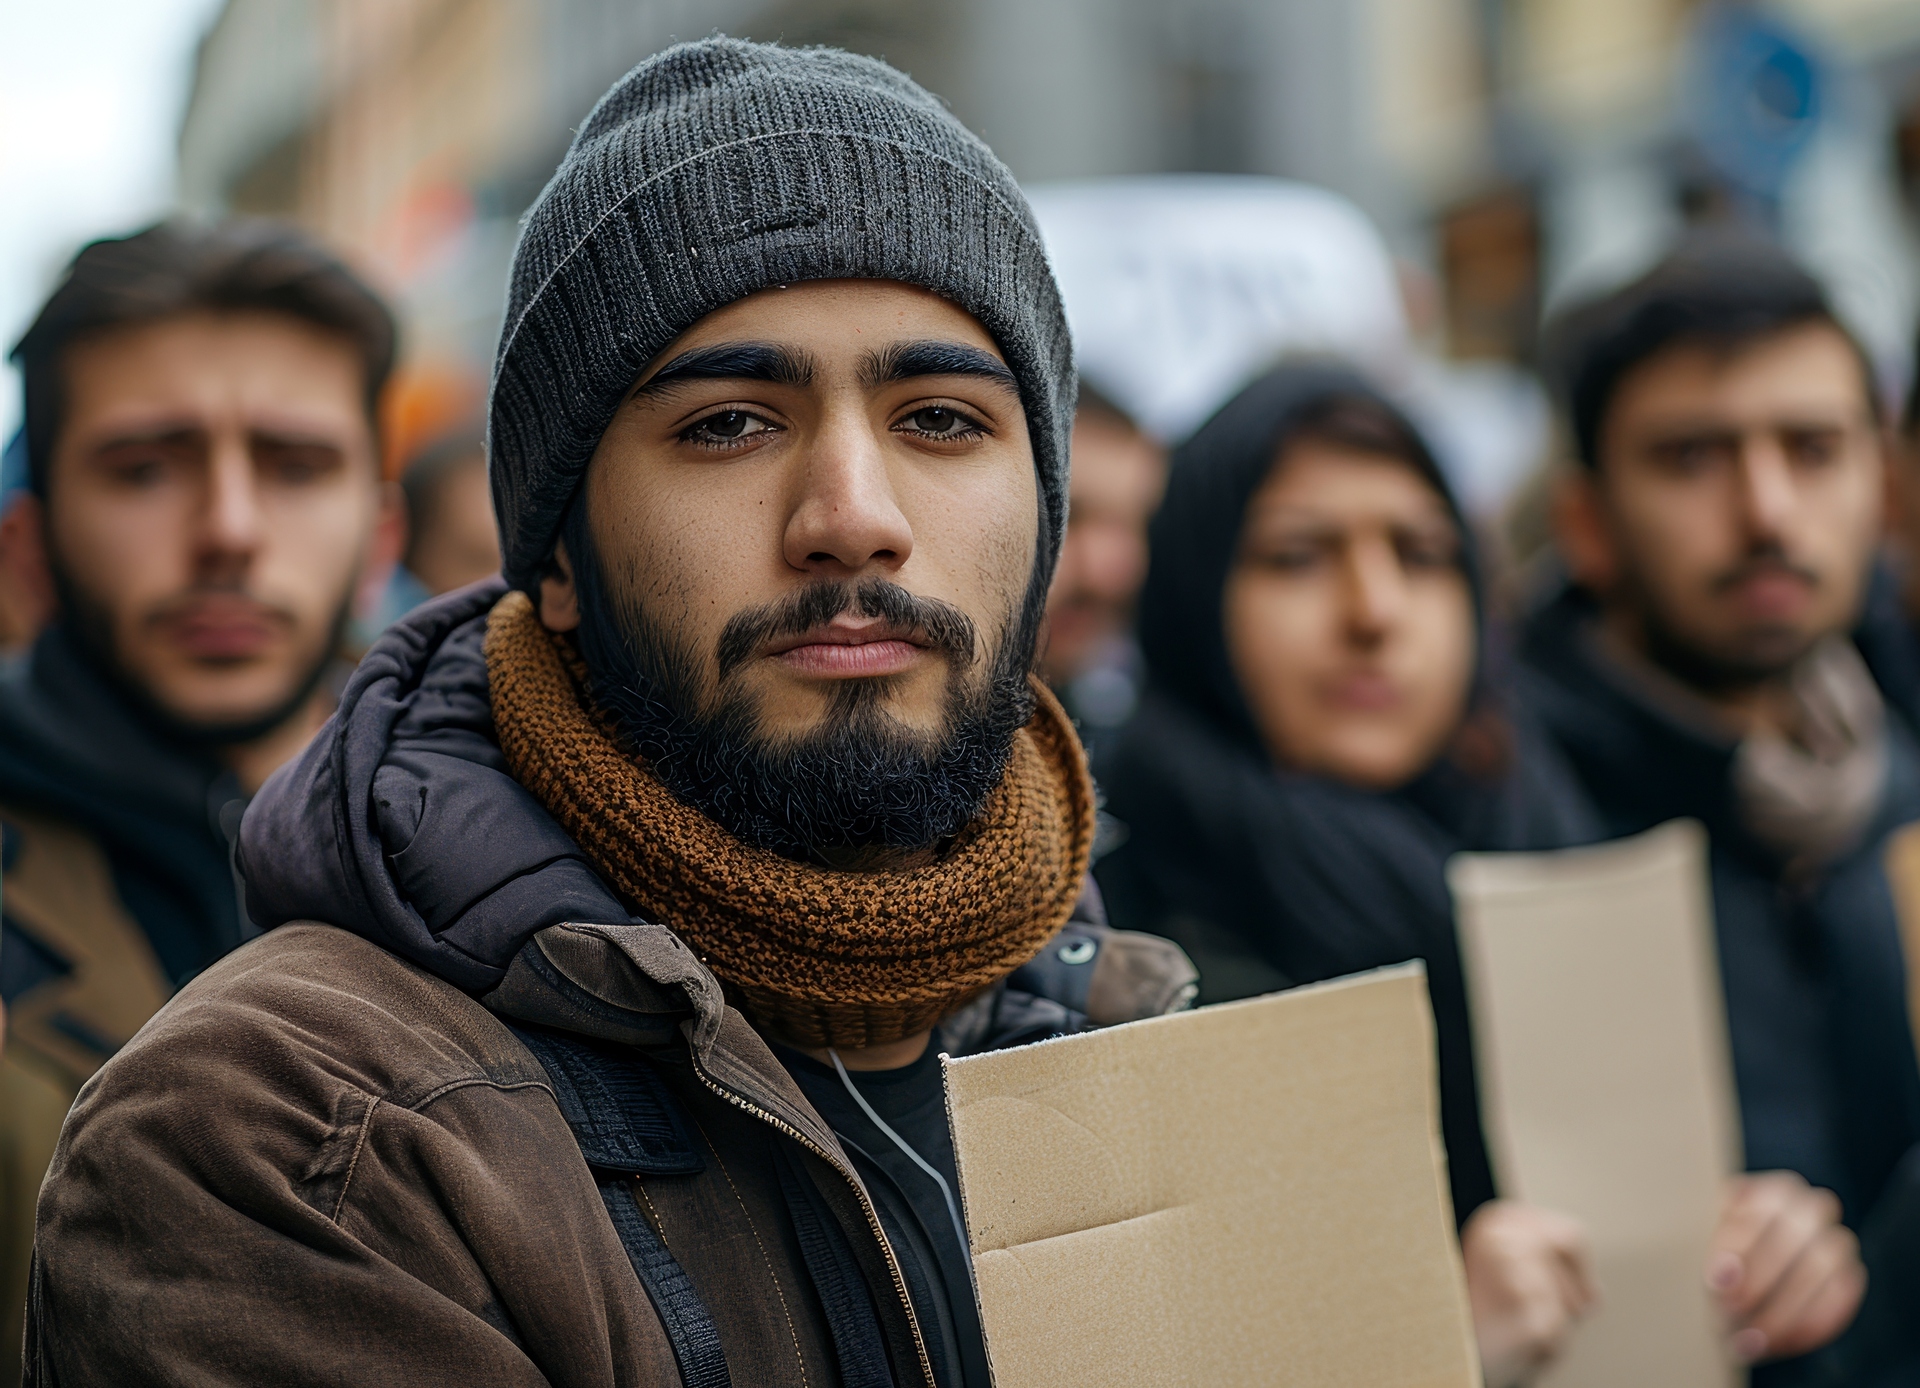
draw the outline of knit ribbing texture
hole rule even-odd
[[[705,315],[763,289],[842,277],[900,282],[936,292],[973,316],[992,335],[1019,383],[1044,505],[1041,583],[1050,575],[1066,519],[1067,446],[1076,389],[1065,313],[1032,214],[1009,171],[938,100],[883,62],[826,48],[797,49],[718,38],[676,46],[640,64],[601,99],[528,216],[515,254],[491,393],[488,451],[507,579],[519,588],[536,582],[577,485],[620,400],[650,361]]]
[[[1034,717],[1015,737],[1006,773],[981,814],[937,863],[904,871],[831,871],[747,846],[674,796],[622,747],[588,692],[585,670],[569,640],[542,627],[527,595],[516,591],[503,596],[489,618],[485,649],[495,728],[511,775],[554,815],[595,869],[637,915],[672,928],[725,984],[740,1005],[780,1039],[802,1046],[861,1047],[894,1041],[921,1032],[1032,958],[1070,916],[1089,863],[1095,816],[1094,792],[1083,751],[1059,702],[1036,680]]]

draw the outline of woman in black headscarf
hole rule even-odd
[[[1151,529],[1152,559],[1138,618],[1150,679],[1141,708],[1100,769],[1110,810],[1127,836],[1095,869],[1114,924],[1175,938],[1201,969],[1201,1001],[1222,1001],[1419,958],[1426,963],[1437,1028],[1443,1133],[1482,1351],[1491,1383],[1518,1381],[1553,1352],[1588,1298],[1579,1231],[1561,1216],[1497,1201],[1480,1123],[1467,1004],[1444,863],[1458,849],[1539,849],[1592,840],[1598,828],[1545,743],[1528,736],[1499,706],[1485,648],[1480,576],[1469,527],[1418,432],[1358,376],[1328,366],[1286,366],[1254,382],[1175,455],[1166,499]]]

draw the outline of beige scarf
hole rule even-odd
[[[1742,742],[1733,764],[1733,781],[1743,820],[1753,834],[1803,871],[1835,861],[1856,846],[1881,803],[1889,767],[1883,701],[1869,671],[1851,642],[1835,635],[1812,649],[1788,675],[1796,719],[1792,738],[1770,733],[1750,735]]]
[[[1706,739],[1736,743],[1730,776],[1741,823],[1763,844],[1786,859],[1791,873],[1806,873],[1838,859],[1857,845],[1881,805],[1888,771],[1884,703],[1869,671],[1849,639],[1832,635],[1807,652],[1787,675],[1792,723],[1790,735],[1765,730],[1741,738],[1711,704],[1600,627],[1594,631],[1599,648],[1647,700]]]
[[[903,871],[831,871],[747,846],[677,798],[619,746],[608,720],[591,706],[582,665],[570,641],[545,630],[523,592],[503,596],[490,615],[485,647],[494,720],[510,773],[552,813],[599,873],[638,915],[671,927],[727,986],[741,1006],[781,1039],[803,1046],[857,1047],[891,1042],[924,1030],[1029,960],[1069,918],[1088,865],[1095,820],[1094,793],[1083,750],[1056,699],[1035,681],[1036,714],[1015,739],[1006,772],[980,817],[936,863]]]

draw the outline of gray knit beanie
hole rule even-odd
[[[526,220],[514,258],[507,317],[493,376],[488,451],[507,579],[521,588],[537,584],[575,489],[620,400],[650,359],[706,314],[766,287],[831,278],[891,280],[930,289],[974,316],[995,340],[1020,384],[1043,500],[1045,578],[1057,555],[1065,521],[1068,446],[1075,392],[1070,340],[1057,290],[1031,212],[1008,170],[932,96],[883,62],[829,49],[793,49],[719,38],[674,47],[637,66],[598,103]]]

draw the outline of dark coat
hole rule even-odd
[[[1875,565],[1861,616],[1852,637],[1890,708],[1903,719],[1910,734],[1920,737],[1920,628],[1907,612],[1897,579],[1885,563]]]
[[[0,805],[61,820],[84,832],[97,843],[111,872],[113,889],[143,929],[161,966],[176,986],[241,942],[247,933],[230,864],[230,839],[247,801],[234,776],[206,751],[182,745],[142,716],[141,710],[86,660],[58,624],[42,635],[28,655],[0,667]]]
[[[1526,727],[1497,714],[1497,675],[1483,649],[1479,663],[1479,716],[1490,735],[1506,742],[1500,771],[1475,776],[1445,757],[1404,790],[1378,794],[1276,767],[1262,745],[1230,664],[1222,623],[1222,597],[1249,501],[1268,473],[1300,410],[1334,392],[1374,396],[1356,376],[1328,367],[1291,367],[1274,371],[1229,403],[1177,454],[1152,536],[1152,566],[1141,603],[1141,639],[1149,667],[1149,694],[1100,771],[1109,811],[1127,826],[1127,838],[1096,870],[1115,924],[1166,935],[1182,944],[1201,970],[1201,1001],[1221,1001],[1417,958],[1425,960],[1438,1033],[1441,1106],[1456,1215],[1461,1221],[1495,1192],[1478,1110],[1471,1029],[1444,863],[1459,848],[1548,848],[1595,839],[1598,828],[1556,757]],[[1461,518],[1469,582],[1479,592],[1469,528]],[[1444,477],[1427,461],[1427,480],[1453,505]]]
[[[1758,841],[1741,823],[1730,774],[1738,740],[1712,737],[1643,698],[1591,639],[1598,608],[1586,594],[1569,585],[1544,604],[1527,623],[1521,648],[1531,705],[1571,762],[1614,835],[1633,834],[1678,817],[1698,819],[1708,830],[1715,927],[1748,1170],[1789,1169],[1839,1194],[1847,1223],[1864,1234],[1873,1283],[1868,1302],[1893,1293],[1901,1279],[1874,1268],[1886,1239],[1878,1215],[1912,1203],[1920,1192],[1920,1073],[1906,1005],[1906,973],[1897,917],[1882,858],[1890,832],[1920,817],[1920,752],[1899,719],[1889,719],[1889,770],[1883,801],[1858,847],[1811,877],[1791,877],[1781,856]],[[1920,1350],[1920,1299],[1902,1308],[1910,1350]],[[1798,1382],[1790,1365],[1761,1371],[1779,1382]],[[1920,1219],[1895,1237],[1910,1248],[1920,1236]],[[1910,1282],[1900,1296],[1913,1297],[1920,1285]]]
[[[725,1002],[718,982],[667,928],[631,918],[541,807],[508,777],[492,734],[481,640],[497,581],[435,601],[403,621],[370,651],[323,736],[261,791],[243,827],[240,854],[253,916],[272,929],[195,980],[87,1088],[67,1125],[42,1199],[28,1345],[29,1381],[46,1385],[173,1381],[507,1385],[934,1383],[939,1359],[858,1170],[756,1030]],[[1077,1013],[1007,989],[966,1014],[972,1049],[1079,1027]],[[1068,930],[1101,941],[1105,929],[1082,921]]]
[[[0,904],[0,1000],[8,1011],[8,1034],[0,1065],[0,1388],[15,1382],[32,1238],[34,1204],[66,1112],[83,1083],[156,1012],[176,987],[240,943],[246,930],[228,848],[246,801],[234,776],[210,756],[167,737],[78,651],[63,628],[54,626],[27,653],[0,666]]]

